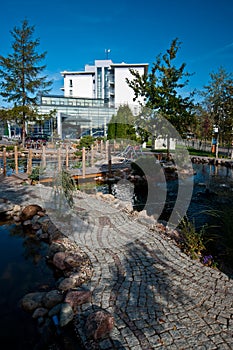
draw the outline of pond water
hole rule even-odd
[[[193,164],[195,174],[193,178],[194,186],[192,198],[188,211],[188,215],[190,218],[194,218],[198,226],[199,226],[205,223],[205,220],[209,221],[208,220],[209,215],[205,215],[205,211],[217,210],[226,212],[233,203],[233,170],[224,166],[219,166],[204,164]]]
[[[7,349],[24,350],[43,350],[47,349],[72,350],[83,350],[75,334],[72,323],[62,328],[58,335],[53,324],[41,325],[39,332],[37,321],[32,318],[32,315],[23,310],[20,306],[20,300],[26,293],[35,292],[49,291],[55,288],[57,279],[56,272],[46,263],[46,257],[49,247],[46,243],[38,239],[20,224],[13,223],[0,218],[0,335],[1,343],[5,345]]]
[[[46,290],[54,285],[54,279],[52,270],[46,265],[45,256],[47,250],[47,246],[34,238],[25,234],[21,226],[8,222],[0,224],[0,337],[2,342],[9,348],[27,350],[32,350],[38,338],[35,325],[31,316],[21,309],[19,305],[19,301],[24,295],[30,292]]]

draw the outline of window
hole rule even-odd
[[[101,67],[97,67],[97,98],[102,98],[102,69]]]
[[[69,95],[72,96],[73,95],[73,91],[71,90],[69,90]]]
[[[104,97],[106,100],[109,96],[109,91],[108,87],[109,79],[109,71],[107,67],[105,67],[104,70]]]
[[[73,87],[73,83],[71,78],[69,81],[69,87]]]

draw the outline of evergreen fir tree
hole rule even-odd
[[[41,74],[46,66],[38,64],[46,57],[46,52],[40,54],[36,52],[36,50],[39,44],[39,39],[33,39],[34,30],[34,26],[29,26],[28,21],[24,20],[21,27],[15,27],[11,33],[13,39],[12,48],[13,52],[6,57],[0,56],[0,78],[2,79],[0,82],[0,94],[6,102],[14,104],[11,110],[10,108],[7,118],[18,122],[22,128],[22,136],[23,144],[24,146],[25,138],[26,122],[30,120],[36,120],[40,118],[45,118],[37,113],[36,105],[38,104],[40,95],[49,91],[52,83],[51,81],[47,81],[47,76]]]

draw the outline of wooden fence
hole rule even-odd
[[[24,172],[29,176],[31,175],[33,167],[33,159],[40,159],[40,164],[42,169],[46,169],[48,159],[53,158],[53,161],[56,161],[58,171],[60,171],[63,166],[68,170],[72,162],[80,160],[82,166],[81,167],[82,177],[85,178],[87,170],[87,159],[88,161],[88,167],[94,167],[95,160],[95,156],[96,152],[99,152],[108,165],[109,172],[111,173],[111,152],[113,152],[121,146],[114,144],[110,145],[108,139],[105,143],[102,141],[91,146],[90,150],[85,149],[85,147],[82,148],[82,153],[81,158],[75,155],[76,150],[70,148],[68,144],[66,147],[62,146],[57,149],[47,148],[43,145],[41,149],[28,148],[27,150],[19,151],[18,146],[14,146],[14,151],[7,151],[6,147],[4,147],[2,152],[0,152],[0,159],[2,159],[2,165],[0,173],[5,177],[7,174],[7,169],[8,161],[14,162],[13,169],[14,167],[14,174],[19,174],[19,159],[24,158],[27,165]]]

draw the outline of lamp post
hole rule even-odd
[[[215,157],[218,158],[218,140],[219,130],[218,126],[214,125],[214,130],[213,128],[214,136],[214,143],[212,144],[215,144]]]

